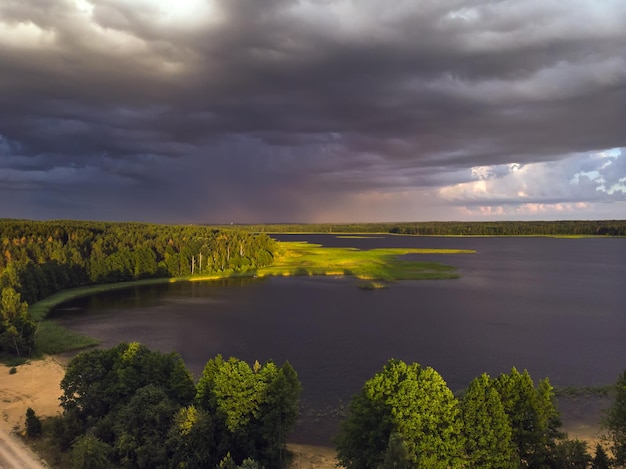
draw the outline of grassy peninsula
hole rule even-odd
[[[360,279],[390,281],[398,280],[449,279],[459,277],[454,267],[438,263],[408,260],[401,257],[410,254],[453,254],[474,253],[470,250],[430,249],[402,248],[388,248],[365,250],[350,248],[322,247],[321,245],[302,242],[281,242],[275,264],[258,269],[257,276],[321,275],[332,276],[353,276]]]

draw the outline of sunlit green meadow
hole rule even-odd
[[[404,248],[390,248],[363,250],[351,248],[323,247],[317,244],[311,244],[304,242],[281,242],[280,250],[272,266],[262,268],[257,271],[257,276],[321,275],[326,276],[352,276],[366,280],[381,280],[389,282],[396,280],[442,279],[458,278],[455,267],[438,263],[410,260],[400,257],[410,254],[466,254],[475,252],[470,250],[430,249]]]

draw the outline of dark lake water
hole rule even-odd
[[[477,250],[475,254],[418,256],[458,267],[461,279],[450,280],[394,282],[388,289],[372,291],[359,289],[355,279],[302,277],[259,279],[232,279],[210,282],[180,283],[120,290],[66,303],[52,313],[69,328],[102,340],[104,346],[112,346],[122,341],[138,341],[162,351],[178,351],[197,378],[207,360],[219,353],[252,362],[272,359],[279,364],[288,359],[296,369],[304,386],[302,419],[294,439],[309,442],[326,442],[336,420],[326,418],[360,389],[364,382],[393,357],[435,368],[454,391],[463,389],[471,379],[483,372],[495,375],[515,367],[529,370],[535,380],[548,376],[555,386],[606,385],[614,382],[626,363],[626,239],[462,238],[382,236],[377,238],[341,239],[331,235],[281,235],[279,240],[305,240],[330,246],[456,248]]]

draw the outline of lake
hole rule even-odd
[[[432,367],[440,373],[454,392],[465,388],[471,379],[485,371],[493,376],[512,368],[528,369],[535,381],[547,376],[555,386],[607,385],[614,382],[626,363],[626,239],[606,238],[567,239],[524,237],[517,238],[376,236],[351,239],[321,235],[279,235],[278,240],[304,240],[329,246],[350,246],[365,249],[380,247],[450,248],[477,250],[475,254],[409,256],[456,266],[461,279],[394,282],[389,288],[375,291],[359,289],[355,278],[301,277],[259,279],[230,279],[208,282],[187,282],[126,289],[74,300],[57,308],[52,315],[71,329],[101,339],[104,346],[112,346],[122,341],[138,341],[161,351],[178,351],[197,378],[206,362],[218,353],[249,361],[271,359],[278,363],[288,360],[296,368],[303,385],[303,418],[294,437],[298,441],[326,443],[336,424],[338,411],[391,357]]]

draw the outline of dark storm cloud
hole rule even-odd
[[[593,193],[569,182],[584,164],[575,155],[626,147],[626,10],[621,1],[457,1],[425,2],[242,0],[135,1],[7,0],[0,5],[0,191],[25,194],[5,216],[63,216],[195,221],[262,220],[312,219],[331,204],[369,192],[392,195],[404,191],[442,191],[442,201],[476,204],[467,187],[454,191],[455,184],[473,184],[472,167],[539,164],[526,177],[552,176],[545,183],[565,188],[561,200],[577,202]],[[613,171],[613,193],[600,190],[609,200],[620,199],[621,173]],[[575,165],[561,164],[559,173],[550,173],[544,165],[575,160]],[[493,204],[512,199],[516,194],[493,194]],[[370,212],[360,216],[382,219],[387,212]],[[621,152],[612,168],[623,168]],[[353,216],[347,203],[345,218]],[[596,178],[594,191],[604,182]],[[487,193],[480,203],[491,203]],[[543,201],[539,192],[532,203]]]

